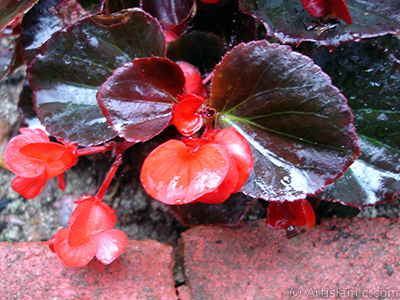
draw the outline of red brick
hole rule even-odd
[[[82,268],[70,268],[63,265],[54,253],[40,243],[10,243],[6,242],[0,243],[0,299],[111,299],[115,300],[124,299],[161,299],[170,300],[177,299],[172,270],[173,270],[174,258],[172,247],[153,241],[135,241],[131,240],[124,254],[107,267],[95,259],[88,265]]]
[[[193,300],[232,299],[248,300],[307,299],[400,299],[400,265],[399,260],[400,250],[400,229],[399,220],[391,221],[384,219],[355,219],[351,220],[345,219],[336,219],[328,220],[305,233],[291,239],[287,239],[284,232],[266,229],[263,219],[234,229],[223,227],[202,226],[190,229],[183,234],[184,267],[187,285]]]

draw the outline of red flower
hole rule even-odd
[[[173,116],[172,122],[181,134],[185,136],[190,136],[200,130],[204,123],[202,114],[199,110],[205,101],[204,99],[198,96],[190,94],[185,94],[180,100],[178,104],[174,107]]]
[[[68,228],[61,228],[47,243],[52,251],[56,253],[62,262],[69,267],[82,267],[89,263],[95,256],[104,264],[109,264],[122,254],[126,248],[128,240],[126,234],[120,230],[116,229],[112,229],[117,220],[113,210],[108,205],[95,198],[87,195],[82,197],[77,201],[78,205],[72,214],[68,223]]]
[[[302,3],[306,10],[314,17],[321,17],[326,16],[331,14],[335,15],[341,19],[348,24],[352,24],[351,16],[350,14],[345,0],[302,0]]]
[[[314,226],[316,219],[314,211],[308,200],[302,198],[302,200],[279,202],[280,201],[270,202],[267,209],[266,222],[268,227],[274,229],[285,229],[291,226],[300,227],[304,226],[310,229]]]
[[[18,175],[11,183],[12,188],[27,199],[33,198],[40,194],[46,182],[53,177],[58,176],[59,182],[59,187],[64,191],[65,185],[63,177],[63,172],[75,165],[78,160],[74,153],[76,146],[59,144],[60,143],[50,142],[49,138],[43,130],[37,129],[21,128],[20,131],[21,134],[11,139],[7,146],[5,154],[5,163],[8,169],[15,174]]]
[[[153,150],[143,163],[141,174],[141,181],[147,193],[154,198],[169,205],[185,204],[197,201],[208,203],[219,203],[224,201],[233,193],[238,191],[245,182],[253,166],[253,159],[250,147],[246,139],[232,128],[212,131],[199,139],[170,140]]]
[[[182,61],[178,61],[177,63],[180,67],[184,74],[185,78],[185,89],[187,94],[193,94],[203,98],[207,98],[208,95],[207,90],[203,83],[202,77],[200,71],[194,66],[189,63]]]

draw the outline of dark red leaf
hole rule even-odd
[[[331,83],[330,79],[311,59],[293,51],[289,47],[262,41],[239,45],[226,55],[216,68],[211,83],[210,97],[211,106],[217,110],[217,124],[221,127],[233,127],[248,140],[251,146],[254,159],[254,169],[241,191],[250,196],[271,201],[291,201],[304,198],[308,195],[317,193],[340,176],[359,155],[359,151],[352,113],[344,96]]]
[[[183,73],[178,65],[167,59],[163,58],[154,57],[148,58],[137,59],[115,70],[113,74],[101,87],[97,94],[98,102],[108,122],[118,135],[131,142],[142,142],[151,139],[169,125],[172,117],[172,107],[178,96],[182,94],[185,81]]]

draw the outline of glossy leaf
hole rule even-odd
[[[189,26],[188,21],[190,20],[191,16],[195,10],[195,1],[191,0],[142,0],[141,5],[142,9],[149,13],[153,16],[158,19],[160,23],[164,26],[164,29],[170,29],[179,34],[188,29]]]
[[[340,176],[358,155],[359,150],[351,111],[344,96],[332,85],[329,77],[308,58],[292,51],[289,47],[261,41],[239,45],[227,54],[215,70],[211,83],[211,106],[217,110],[217,124],[222,127],[232,126],[245,137],[252,147],[254,162],[254,169],[241,191],[250,196],[270,201],[292,201],[305,198],[309,194],[314,194]]]
[[[37,0],[2,0],[0,3],[0,31],[6,26],[12,22],[17,16],[26,12],[27,11],[39,1]]]
[[[341,22],[333,22],[324,24],[319,20],[312,17],[303,7],[301,1],[285,1],[281,0],[275,1],[261,0],[240,0],[240,7],[245,11],[255,16],[263,21],[266,27],[268,37],[272,36],[278,39],[283,43],[299,44],[303,41],[315,41],[330,48],[334,48],[346,41],[385,35],[390,33],[394,34],[400,31],[400,2],[396,0],[364,1],[365,0],[346,0],[347,4],[352,20],[352,26]]]
[[[391,200],[395,193],[400,191],[400,69],[400,63],[384,49],[380,49],[369,43],[356,43],[352,42],[342,45],[331,53],[322,48],[313,53],[312,58],[332,77],[333,81],[349,99],[349,103],[355,115],[355,123],[360,140],[361,156],[345,173],[343,177],[326,187],[325,191],[317,196],[323,199],[336,201],[361,208],[367,205],[372,205],[386,201]]]
[[[55,32],[71,24],[76,21],[81,17],[87,14],[76,0],[42,0],[34,6],[25,16],[22,23],[24,29],[21,36],[21,42],[23,50],[23,56],[25,64],[29,65],[36,56],[41,53],[41,47],[51,36]]]
[[[131,142],[142,142],[151,139],[169,125],[172,117],[172,106],[178,96],[182,94],[185,81],[183,73],[178,65],[167,59],[154,57],[150,58],[137,59],[124,65],[116,70],[101,87],[97,95],[98,102],[108,122],[119,136]]]
[[[100,86],[112,73],[114,69],[137,57],[164,56],[164,36],[157,21],[142,11],[134,9],[108,16],[96,16],[84,18],[66,29],[55,33],[47,43],[43,55],[38,56],[27,71],[28,79],[33,90],[34,106],[38,116],[50,134],[64,141],[85,146],[89,146],[107,141],[115,136],[101,111],[96,99],[96,93]],[[115,23],[108,26],[108,22]]]

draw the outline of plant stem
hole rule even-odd
[[[111,182],[118,168],[122,163],[123,159],[122,159],[124,154],[127,149],[134,145],[134,143],[125,142],[115,147],[114,149],[116,153],[116,157],[107,175],[102,184],[95,197],[98,201],[102,200]]]
[[[75,155],[78,156],[83,156],[98,153],[104,152],[112,150],[115,146],[115,143],[109,143],[104,145],[86,148],[79,149],[75,150]]]

